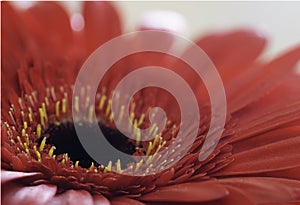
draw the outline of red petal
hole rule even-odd
[[[69,190],[65,192],[56,196],[51,200],[51,204],[56,205],[71,205],[76,204],[89,205],[93,205],[94,203],[94,201],[90,193],[84,190]]]
[[[93,196],[94,204],[95,205],[110,205],[110,203],[108,199],[101,195],[95,195]]]
[[[258,147],[254,146],[252,149],[241,152],[233,155],[234,161],[222,170],[216,175],[220,176],[230,175],[245,174],[258,173],[289,169],[300,166],[300,154],[299,150],[300,142],[300,136],[291,138],[285,139],[272,143]]]
[[[45,184],[34,186],[25,186],[14,183],[9,183],[3,186],[2,187],[2,194],[1,201],[3,204],[16,205],[21,205],[19,204],[26,205],[41,205],[45,204],[46,205],[50,203],[55,195],[58,188],[54,185],[45,185]]]
[[[234,187],[237,189],[250,199],[256,204],[267,203],[282,203],[295,202],[300,200],[300,182],[295,180],[282,179],[278,178],[258,177],[246,177],[242,178],[231,178],[218,180],[223,184],[227,186]]]
[[[102,44],[111,39],[121,34],[121,24],[119,16],[115,8],[111,2],[99,1],[94,2],[84,2],[84,10],[85,28],[85,32],[86,44],[88,53],[93,51]]]
[[[295,125],[300,125],[300,100],[299,85],[300,75],[296,75],[294,74],[288,78],[279,86],[270,93],[258,101],[248,106],[244,109],[239,112],[235,113],[232,117],[238,120],[238,125],[234,128],[239,136],[234,140],[241,140],[248,137],[252,136],[283,125],[289,123],[295,123]]]
[[[237,188],[230,186],[225,187],[227,188],[230,194],[228,196],[216,201],[212,202],[203,203],[203,205],[241,205],[241,201],[243,205],[255,205],[257,204],[253,202],[250,197],[247,196],[247,193],[243,193],[239,188]]]
[[[118,198],[112,199],[111,201],[111,205],[129,205],[127,204],[134,205],[145,205],[145,204],[136,200],[124,197],[120,197]]]
[[[22,63],[24,63],[27,56],[28,50],[28,41],[26,33],[22,24],[21,19],[17,11],[14,10],[11,5],[7,2],[1,2],[1,9],[2,13],[1,15],[2,19],[1,20],[1,52],[2,50],[1,57],[1,74],[3,75],[1,84],[3,88],[1,88],[3,93],[8,92],[8,90],[12,88],[19,93],[20,90],[18,86],[17,77],[17,69],[21,67]]]
[[[265,146],[269,144],[290,138],[294,138],[295,137],[300,136],[300,125],[298,126],[293,126],[283,127],[269,131],[259,135],[252,136],[248,136],[248,138],[244,137],[239,138],[236,142],[233,143],[233,153],[239,153],[245,151],[250,150],[254,148]]]
[[[269,91],[277,84],[284,81],[286,77],[293,75],[294,71],[296,65],[300,59],[300,45],[289,52],[277,58],[259,69],[254,70],[255,74],[254,76],[252,71],[250,69],[250,73],[245,72],[243,75],[239,76],[239,81],[232,84],[237,88],[236,92],[229,97],[230,102],[229,103],[231,111],[236,111],[251,103],[255,102],[259,98],[263,96]]]
[[[70,49],[73,43],[73,33],[70,24],[69,16],[65,11],[59,4],[51,2],[38,2],[31,7],[23,14],[23,18],[29,30],[30,30],[36,41],[43,53],[42,53],[49,61],[51,56],[55,56],[56,58],[61,57],[66,55],[67,49]],[[61,55],[62,52],[65,55]]]
[[[263,173],[263,176],[274,177],[279,178],[283,178],[292,179],[300,181],[300,166],[298,167],[285,170],[276,171],[272,172]]]
[[[202,202],[206,201],[215,200],[227,196],[228,192],[225,188],[221,186],[215,181],[210,181],[208,182],[204,182],[186,183],[170,186],[159,188],[155,191],[147,194],[141,197],[140,196],[140,200],[150,202],[187,202]]]
[[[199,45],[208,55],[214,63],[219,71],[222,78],[225,84],[231,79],[239,73],[244,72],[245,69],[249,67],[254,60],[258,57],[264,48],[266,44],[266,38],[257,32],[250,30],[239,30],[228,33],[222,34],[216,34],[207,36],[197,41],[197,45]]]

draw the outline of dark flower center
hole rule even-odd
[[[49,136],[46,143],[56,147],[54,154],[58,156],[67,153],[70,158],[73,162],[79,161],[79,166],[86,168],[90,167],[93,162],[96,167],[100,165],[88,154],[82,145],[78,137],[73,122],[64,122],[59,125],[51,124],[48,128],[44,133],[45,135],[49,134]],[[135,152],[135,146],[130,142],[129,142],[127,137],[123,135],[120,131],[108,127],[104,125],[100,124],[100,127],[107,141],[114,147],[120,151],[125,153],[131,155]],[[88,135],[96,129],[86,124],[82,124],[81,127]],[[39,139],[37,144],[41,144],[42,140],[43,139]],[[107,156],[108,161],[110,160],[110,156]],[[98,152],[102,154],[108,154],[106,153],[101,153],[101,150]]]

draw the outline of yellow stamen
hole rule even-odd
[[[59,117],[60,113],[60,101],[57,101],[55,105],[55,112],[56,110],[55,114],[56,112],[56,117]]]
[[[108,116],[109,112],[110,114],[112,100],[110,99],[108,102],[108,106],[107,104],[105,115]]]
[[[156,127],[156,123],[155,123],[150,127],[149,134],[150,135],[152,135],[152,133]]]
[[[29,139],[29,135],[27,134],[25,134],[26,140],[26,142],[29,146],[30,142]]]
[[[90,167],[89,168],[90,170],[94,168],[94,162],[92,162]]]
[[[79,96],[75,96],[74,100],[75,102],[75,106],[74,104],[75,108],[75,111],[78,112],[79,112]]]
[[[105,95],[103,95],[100,100],[99,107],[100,110],[102,110],[105,102],[107,98]]]
[[[134,118],[135,114],[136,113],[132,112],[130,114],[130,123],[134,122]]]
[[[157,142],[161,137],[161,135],[156,135],[153,142],[153,148],[155,146]]]
[[[122,172],[120,159],[118,159],[116,164],[117,172],[120,173]]]
[[[64,97],[62,100],[62,113],[66,113],[67,107],[67,101]]]
[[[155,152],[155,154],[157,154],[161,148],[165,146],[166,142],[165,140],[162,144],[160,144]]]
[[[25,121],[25,115],[23,110],[21,111],[22,121]]]
[[[121,108],[118,118],[118,124],[121,124],[121,120],[122,120],[124,114],[125,106],[123,105],[122,104]]]
[[[146,156],[148,156],[152,150],[153,149],[153,145],[152,142],[149,142],[148,148],[147,149]]]
[[[109,172],[110,172],[112,167],[112,163],[110,160],[108,164],[106,168],[105,166],[104,173]]]
[[[31,156],[31,155],[28,148],[25,149],[25,150],[27,154],[27,156]]]
[[[146,174],[148,174],[153,165],[154,164],[150,164],[146,170]]]
[[[10,142],[13,144],[15,144],[15,141],[12,139],[10,139]]]
[[[23,142],[21,140],[20,136],[17,136],[17,139],[19,143],[22,147],[24,147]]]
[[[153,132],[153,135],[156,136],[158,131],[158,127],[156,126]]]
[[[145,116],[144,112],[143,115],[142,113],[138,122],[138,126],[139,126],[143,123]]]
[[[54,146],[52,146],[49,151],[48,154],[51,158],[52,157],[54,152],[56,149],[56,147]]]
[[[109,117],[110,122],[113,122],[114,116],[114,114],[112,112]]]
[[[29,122],[32,123],[33,119],[32,117],[32,113],[28,113]]]
[[[44,137],[39,147],[39,151],[43,151],[46,143],[46,139],[48,138]]]
[[[75,163],[75,167],[78,167],[79,165],[79,161],[76,161]]]
[[[92,104],[89,109],[89,111],[88,118],[90,123],[93,123],[94,107]]]
[[[44,126],[45,126],[44,113],[42,108],[39,108],[40,117],[41,125]]]
[[[141,158],[140,162],[136,163],[135,172],[140,168],[144,160],[142,159]]]
[[[25,121],[24,120],[23,125],[24,129],[27,129],[28,125],[27,127],[27,122]]]
[[[154,159],[154,155],[152,155],[148,157],[146,163],[147,165],[151,164],[149,163],[152,162],[153,157]]]
[[[40,138],[41,136],[42,128],[41,130],[41,126],[42,125],[38,124],[36,129],[37,137]]]
[[[136,147],[139,147],[140,145],[141,137],[141,133],[140,129],[137,129],[136,133],[137,131],[136,136]]]
[[[38,161],[41,162],[42,160],[41,155],[37,149],[36,145],[34,145],[34,150],[36,154]]]
[[[137,129],[138,131],[137,126],[137,122],[138,121],[134,120],[133,127],[133,135],[136,136],[137,134]]]
[[[85,105],[86,109],[89,105],[90,103],[90,97],[88,97],[90,96],[86,97]]]
[[[23,137],[27,134],[26,133],[25,129],[22,129],[21,133]]]
[[[48,120],[47,113],[46,105],[43,101],[42,106],[42,107],[44,115],[46,122]]]

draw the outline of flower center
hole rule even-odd
[[[98,168],[99,164],[92,158],[90,156],[86,151],[82,145],[77,135],[73,122],[65,122],[58,125],[50,124],[47,130],[45,130],[44,135],[49,134],[49,137],[47,139],[46,144],[57,147],[54,154],[58,155],[62,155],[67,153],[71,160],[74,162],[78,161],[78,165],[85,168],[89,168],[93,162]],[[126,135],[125,137],[122,133],[115,129],[113,129],[99,123],[99,125],[107,141],[114,147],[120,151],[127,154],[131,155],[136,151],[134,144],[128,141]],[[87,133],[91,133],[91,129],[96,129],[86,124],[80,125],[81,129]],[[38,141],[39,146],[42,142],[41,138]],[[107,161],[109,161],[109,156],[107,156]]]
[[[162,170],[168,162],[175,159],[170,159],[159,154],[159,152],[167,147],[169,142],[177,135],[178,128],[175,122],[168,120],[164,130],[161,133],[156,123],[149,125],[148,117],[151,106],[137,99],[132,101],[129,110],[130,124],[125,116],[124,118],[125,106],[120,104],[119,111],[113,114],[111,108],[111,93],[98,93],[93,104],[90,99],[86,94],[90,89],[84,86],[79,96],[75,96],[74,107],[74,111],[80,118],[72,118],[72,102],[73,86],[62,86],[58,89],[53,87],[46,88],[46,92],[41,95],[34,91],[30,94],[26,94],[25,97],[16,99],[9,110],[6,125],[8,140],[13,148],[15,148],[14,154],[25,154],[28,158],[32,158],[43,164],[46,159],[51,158],[59,164],[61,163],[71,168],[76,167],[87,168],[91,171],[106,173],[115,170],[120,173],[128,172],[135,173],[142,168],[149,168],[146,172],[151,172],[151,165],[157,162]],[[92,122],[92,113],[95,112],[98,124],[104,136],[109,143],[118,150],[129,155],[138,156],[149,156],[147,160],[140,159],[140,161],[132,160],[128,162],[122,159],[110,159],[111,156],[100,149],[99,152],[105,159],[104,163],[98,164],[86,151],[81,144],[75,130],[74,123],[79,124],[86,133],[88,138],[95,128]],[[149,127],[149,132],[142,139],[140,127]],[[132,139],[128,138],[115,128],[119,126],[125,129],[126,135],[131,135]],[[176,151],[171,149],[172,153]]]

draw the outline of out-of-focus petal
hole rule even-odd
[[[94,203],[93,199],[90,193],[84,190],[69,190],[67,191],[57,195],[51,200],[51,204],[56,205],[71,205],[75,204],[86,205],[93,205]]]
[[[28,54],[29,50],[29,43],[30,39],[27,34],[25,30],[18,12],[11,6],[9,2],[2,2],[1,5],[1,58],[1,72],[2,76],[1,89],[3,93],[11,92],[10,88],[11,89],[19,93],[20,91],[18,84],[17,77],[17,70],[26,62],[26,58]]]
[[[186,183],[180,184],[164,187],[159,188],[155,191],[145,195],[140,198],[142,201],[153,202],[192,202],[190,203],[197,202],[202,202],[219,199],[228,195],[228,191],[223,187],[219,185],[216,181],[210,181],[208,182],[204,182]]]
[[[94,205],[109,205],[111,204],[109,200],[103,196],[101,195],[93,195]]]
[[[43,184],[35,186],[26,186],[15,183],[9,183],[2,187],[1,195],[2,193],[1,201],[3,204],[12,205],[21,205],[19,204],[26,205],[45,205],[50,203],[55,195],[58,188],[54,185]]]
[[[23,19],[26,25],[39,46],[42,53],[39,53],[47,60],[53,60],[52,56],[53,57],[58,58],[68,55],[69,50],[74,43],[73,34],[70,23],[69,17],[65,10],[58,4],[53,2],[38,2],[23,13]]]
[[[111,200],[111,205],[129,205],[127,204],[134,205],[145,205],[145,204],[139,201],[132,199],[124,197],[117,197],[119,198],[115,198]]]
[[[85,24],[85,36],[88,55],[101,45],[107,41],[121,34],[121,24],[119,16],[114,6],[111,2],[99,1],[93,2],[84,2],[83,8]]]

